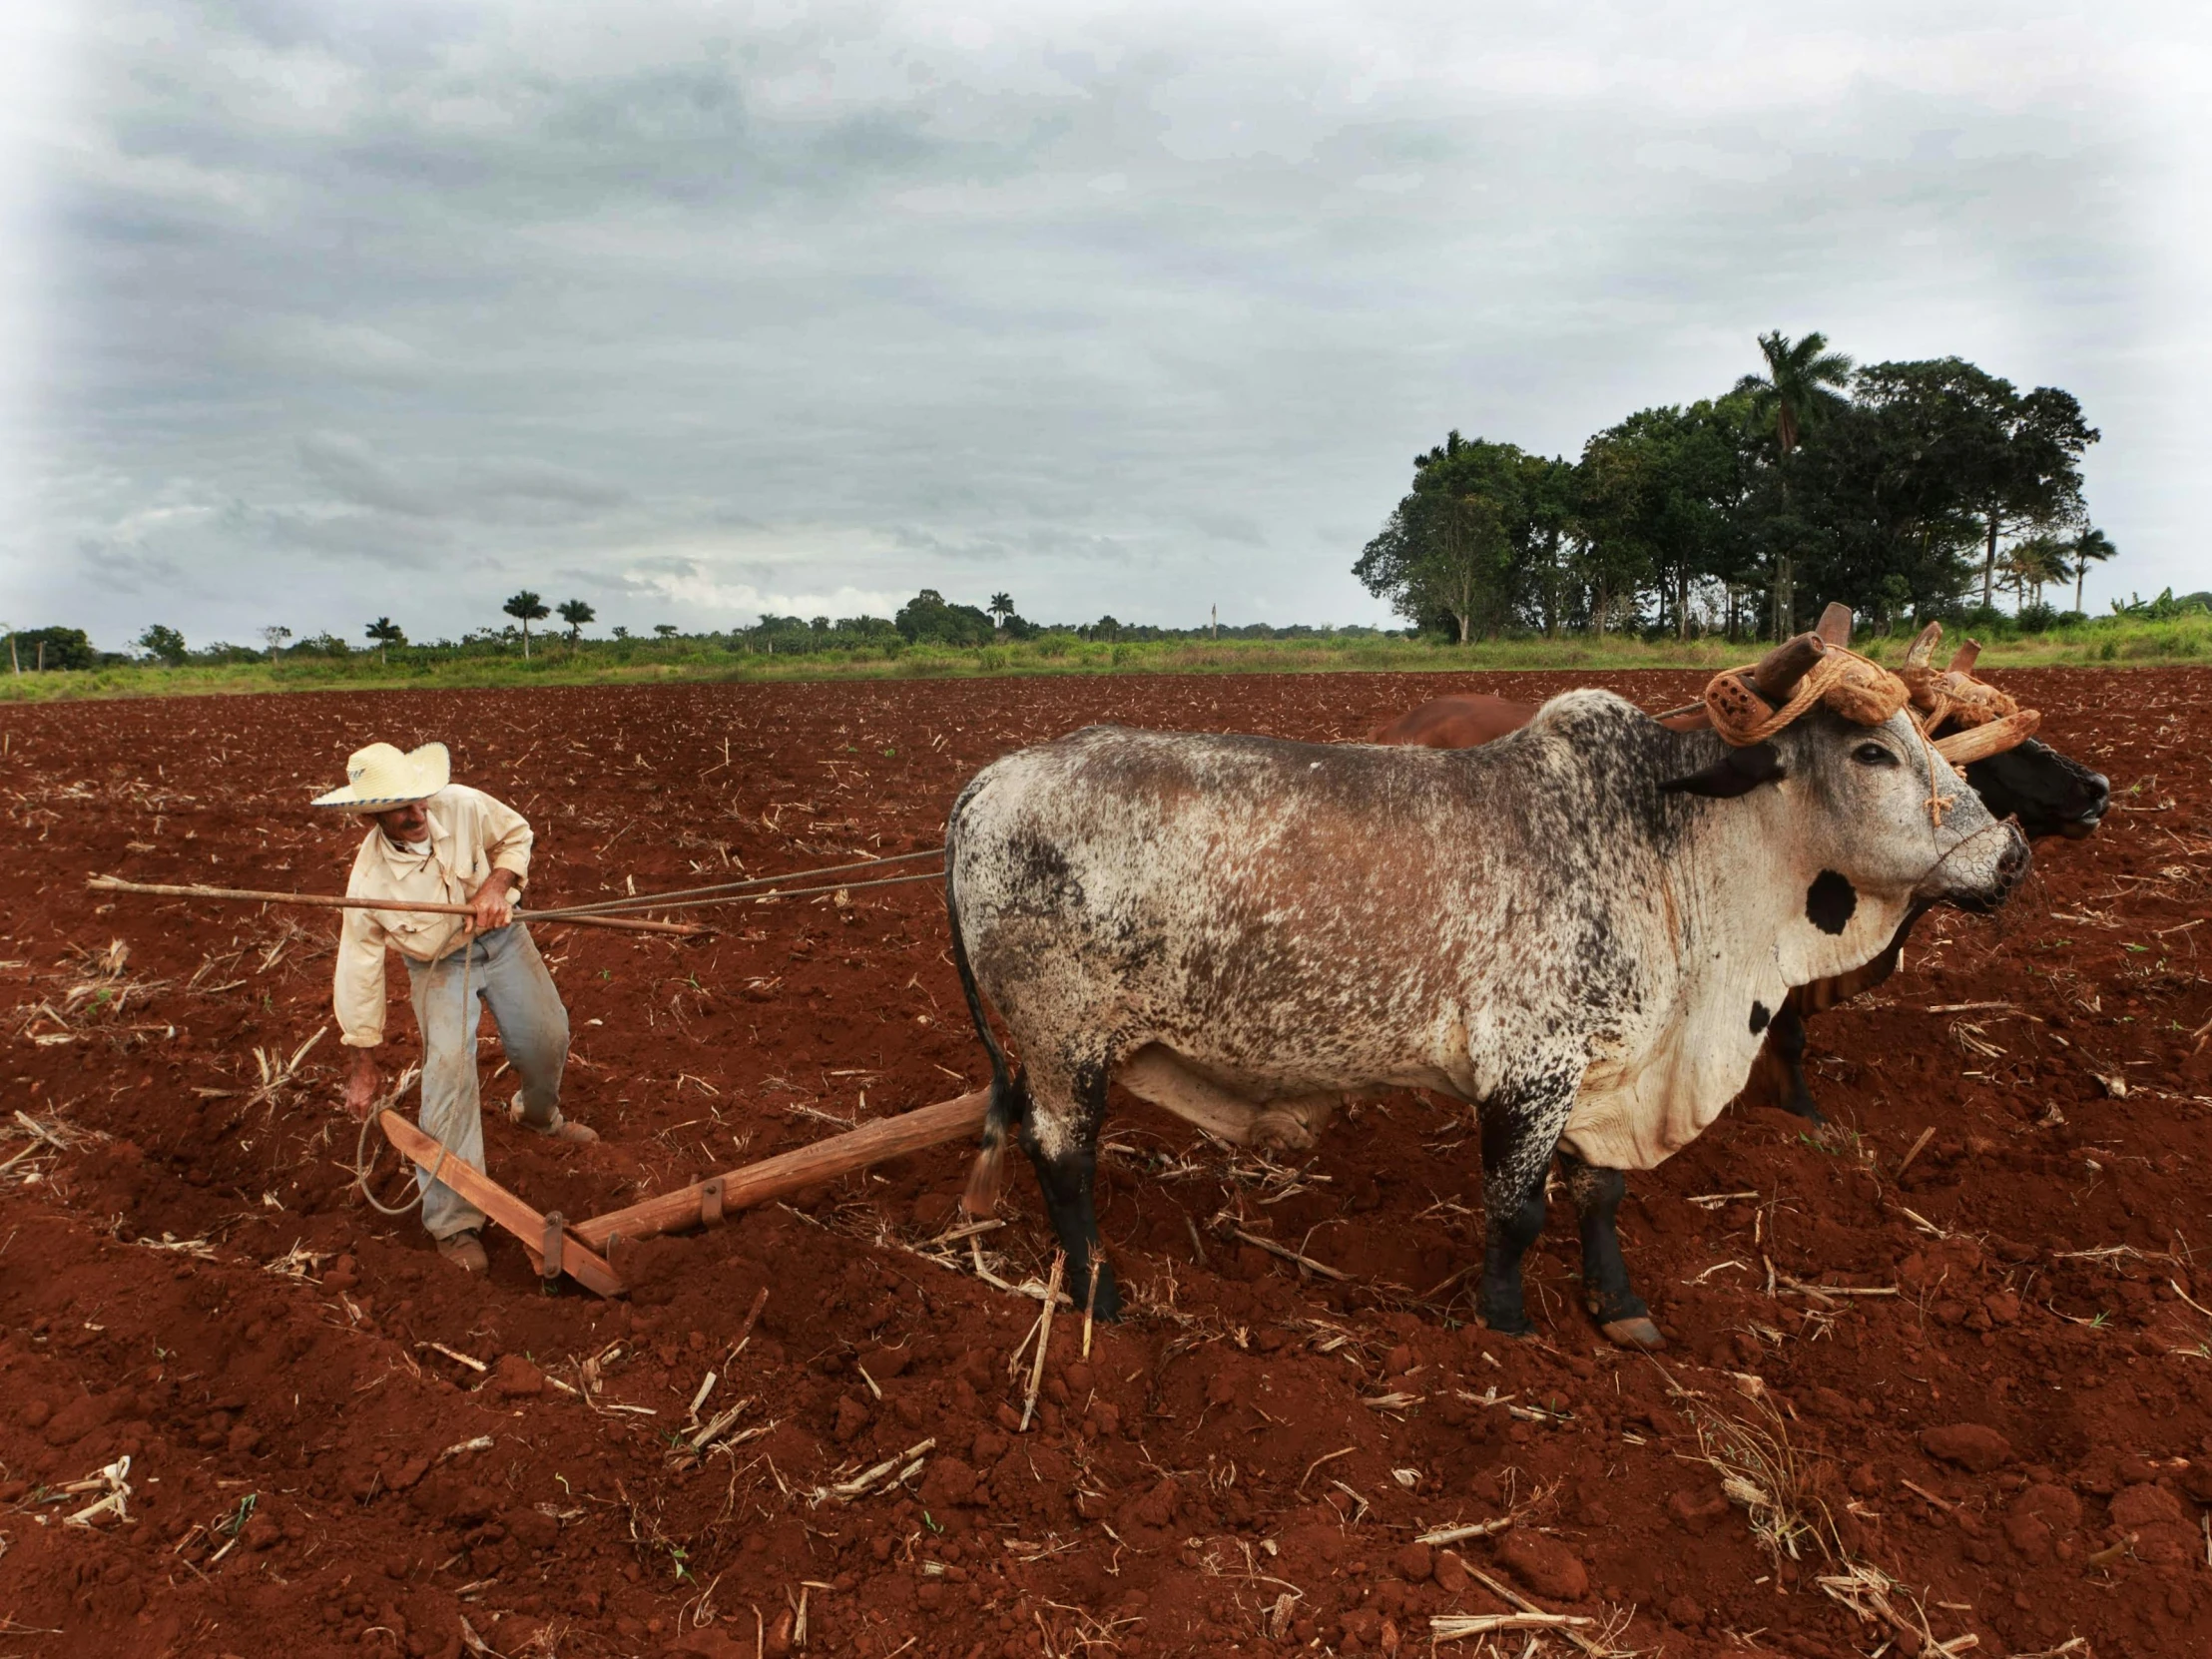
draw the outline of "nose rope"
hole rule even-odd
[[[1971,833],[1963,835],[1924,870],[1914,884],[1917,889],[1941,870],[1962,851],[1983,836],[1995,832],[2003,832],[2009,828],[2017,829],[2013,820],[1994,822]]]
[[[1848,647],[1829,643],[1780,709],[1769,704],[1748,684],[1749,667],[1726,671],[1709,681],[1703,699],[1714,729],[1733,747],[1748,747],[1772,738],[1823,702],[1848,721],[1871,728],[1882,725],[1910,704],[1913,695],[1903,678]],[[1956,805],[1957,797],[1941,794],[1936,762],[1937,755],[1930,731],[1916,719],[1913,723],[1927,758],[1930,793],[1926,804],[1934,827],[1940,829],[1944,813]]]

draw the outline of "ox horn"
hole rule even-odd
[[[1826,607],[1814,631],[1827,645],[1846,647],[1850,646],[1854,617],[1852,609],[1840,603],[1832,603]]]
[[[1904,665],[1905,669],[1925,669],[1930,665],[1935,647],[1938,643],[1942,630],[1939,622],[1932,621],[1927,624],[1914,641],[1907,654]]]
[[[2015,748],[2039,728],[2040,712],[2031,709],[2022,710],[1998,720],[1957,732],[1936,741],[1933,747],[1955,769]]]
[[[1778,706],[1788,701],[1802,679],[1825,653],[1826,645],[1816,633],[1795,636],[1770,650],[1750,672],[1749,678],[1754,690],[1770,704]]]
[[[1963,675],[1971,674],[1981,648],[1975,640],[1967,639],[1954,655],[1949,665],[1949,671]]]

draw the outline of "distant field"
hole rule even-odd
[[[9,676],[0,662],[0,701],[262,693],[292,690],[452,689],[524,686],[1171,673],[1395,672],[1718,669],[1751,659],[1759,647],[1710,639],[1684,644],[1617,638],[1518,638],[1456,646],[1402,639],[1228,640],[1104,643],[1058,635],[979,648],[913,647],[774,656],[731,649],[707,641],[545,643],[528,662],[517,654],[396,652],[387,667],[371,655],[174,668],[145,665]],[[2111,618],[1988,644],[1980,660],[1984,666],[2189,666],[2212,659],[2212,615],[2200,610],[2170,621]],[[1893,663],[1904,654],[1907,638],[1860,640],[1872,656]]]

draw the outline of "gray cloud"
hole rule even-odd
[[[139,547],[118,545],[87,538],[79,542],[77,552],[89,577],[106,589],[124,594],[139,594],[151,589],[174,589],[186,581],[185,574],[174,561]]]
[[[297,445],[301,462],[308,472],[341,500],[385,512],[424,518],[439,516],[440,506],[430,494],[409,484],[373,454],[365,442],[346,433],[317,432],[301,436]]]
[[[1470,13],[1451,6],[942,9],[839,1],[767,17],[707,4],[242,0],[223,8],[95,2],[38,69],[46,125],[13,151],[32,171],[36,371],[19,377],[20,522],[0,545],[0,610],[84,624],[113,645],[159,618],[200,639],[276,621],[348,634],[383,612],[424,636],[487,623],[519,584],[591,595],[604,624],[743,620],[750,611],[886,610],[921,584],[974,600],[1007,586],[1031,616],[1381,621],[1347,570],[1422,450],[1449,425],[1561,453],[1636,406],[1714,392],[1748,368],[1757,330],[1819,328],[1867,359],[1958,351],[2018,380],[2073,388],[2107,436],[2090,461],[2091,504],[2124,551],[2090,590],[2202,584],[2193,549],[2205,503],[2179,398],[2205,365],[2203,225],[2173,205],[2200,199],[2202,50],[2181,7],[1836,3],[1772,17],[1730,5]]]

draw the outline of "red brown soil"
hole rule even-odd
[[[698,1235],[628,1248],[629,1302],[541,1294],[517,1245],[495,1234],[489,1283],[470,1282],[348,1193],[354,1126],[338,1111],[334,1033],[271,1102],[255,1053],[287,1057],[328,1022],[329,920],[310,913],[88,895],[87,874],[335,890],[358,829],[304,810],[357,742],[448,740],[460,775],[519,805],[537,824],[539,902],[933,845],[957,785],[995,754],[1096,720],[1340,739],[1445,689],[1542,696],[1574,676],[1168,678],[286,697],[15,707],[0,714],[8,1157],[17,1109],[88,1135],[66,1153],[40,1144],[0,1185],[0,1624],[10,1653],[458,1655],[466,1626],[499,1654],[745,1653],[787,1651],[804,1584],[811,1650],[869,1656],[1392,1651],[1427,1641],[1430,1613],[1502,1609],[1468,1565],[1545,1606],[1618,1622],[1618,1648],[1842,1655],[1886,1640],[1818,1589],[1819,1547],[1776,1563],[1698,1452],[1696,1417],[1769,1421],[1850,1552],[1895,1576],[1943,1640],[1975,1634],[1977,1656],[2045,1649],[2080,1634],[2098,1655],[2202,1653],[2212,1621],[2212,1318],[2205,1187],[2212,1123],[2207,987],[2212,672],[2040,672],[2004,679],[2047,712],[2046,737],[2109,772],[2118,805],[2094,840],[2041,843],[2033,883],[1995,920],[1933,916],[1889,986],[1813,1024],[1816,1092],[1848,1134],[1823,1145],[1779,1113],[1730,1114],[1663,1170],[1633,1178],[1622,1225],[1632,1269],[1673,1345],[1658,1363],[1607,1349],[1579,1310],[1568,1207],[1528,1262],[1539,1337],[1515,1343],[1473,1328],[1463,1279],[1480,1239],[1477,1150],[1463,1111],[1408,1094],[1340,1121],[1295,1181],[1234,1160],[1126,1098],[1110,1126],[1102,1221],[1136,1313],[1079,1360],[1080,1319],[1056,1322],[1039,1421],[1020,1434],[1010,1364],[1038,1305],[914,1252],[947,1226],[968,1154],[951,1145]],[[568,1108],[606,1138],[578,1153],[488,1126],[492,1173],[534,1202],[578,1217],[871,1117],[956,1093],[984,1075],[947,958],[938,896],[923,885],[720,912],[731,931],[700,945],[543,929],[578,1035]],[[757,1437],[675,1473],[667,1447],[706,1372]],[[51,1490],[129,1453],[132,1524],[68,1527]],[[1031,1180],[1020,1170],[991,1262],[1010,1281],[1041,1273],[1050,1251]],[[911,1486],[844,1505],[808,1494],[927,1437],[937,1443]],[[1447,1553],[1411,1543],[1417,1529],[1514,1513],[1513,1529]],[[1235,1240],[1237,1224],[1350,1274],[1340,1287]],[[1653,708],[1693,695],[1692,675],[1613,677]],[[580,1361],[615,1346],[596,1403],[576,1397]],[[1809,1301],[1789,1279],[1901,1293]],[[743,1353],[729,1352],[761,1287],[767,1312]],[[314,1254],[304,1278],[267,1269],[294,1248]],[[91,956],[126,942],[120,977]]]

